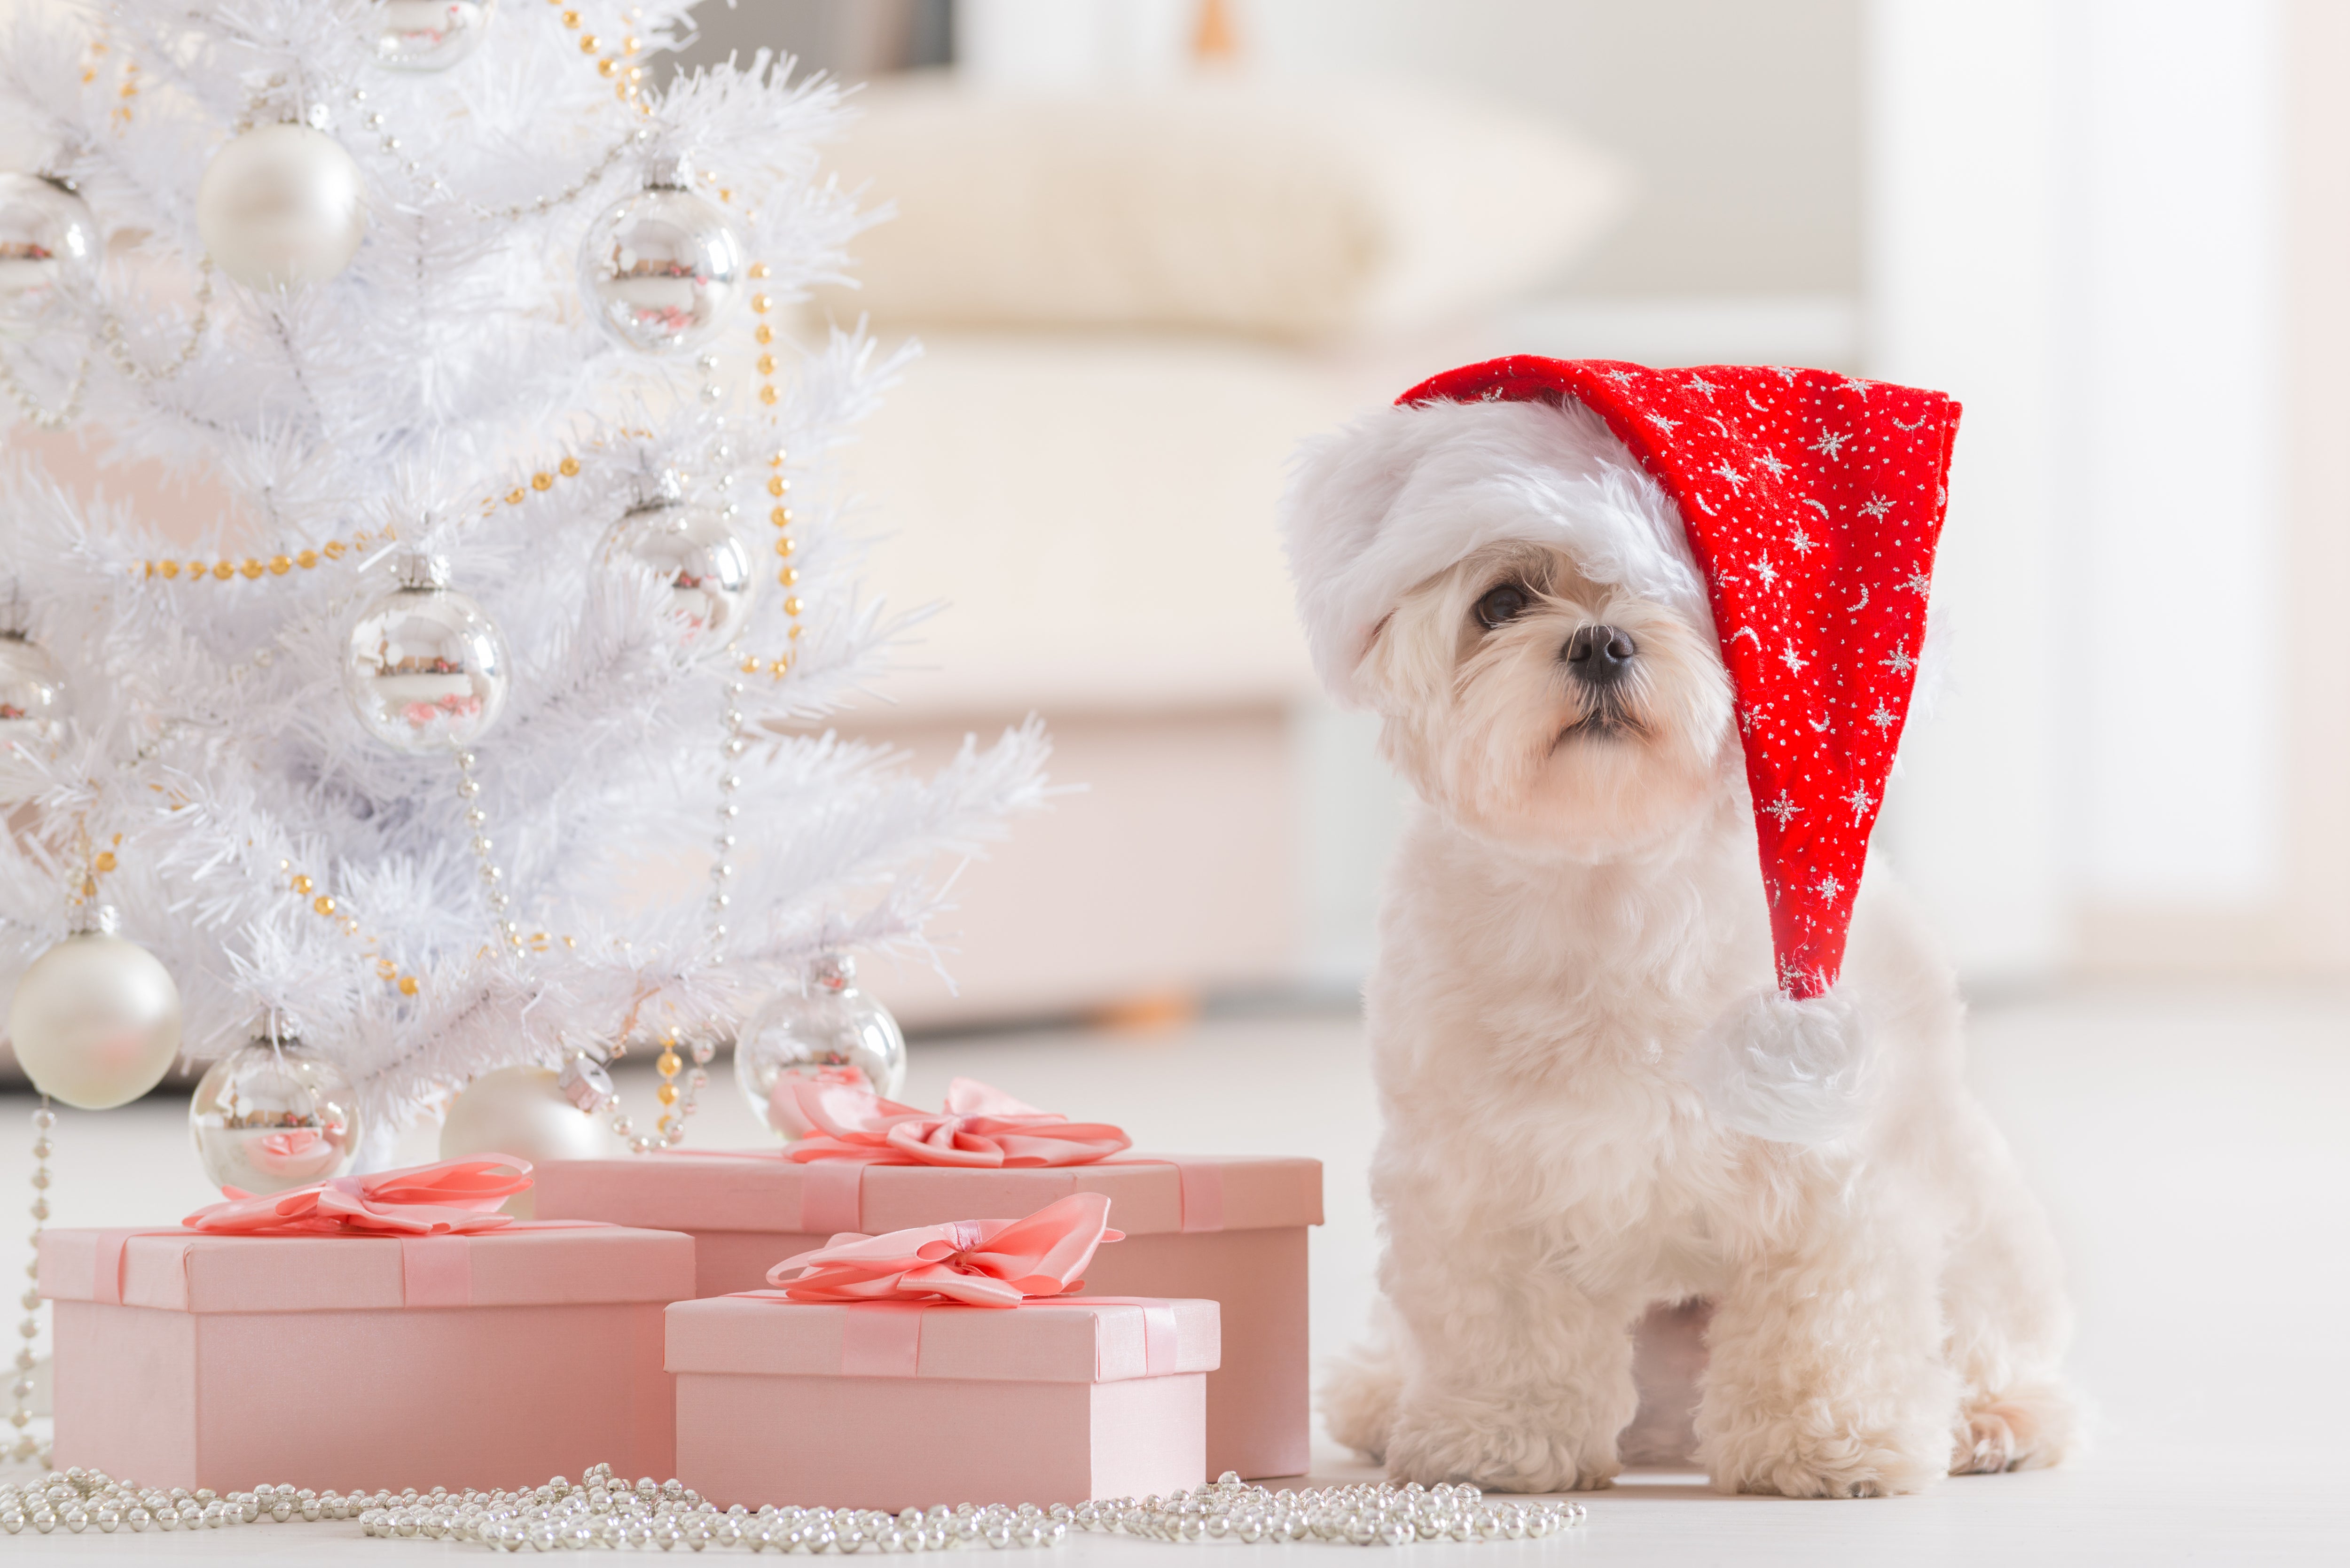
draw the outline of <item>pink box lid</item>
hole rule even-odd
[[[82,1230],[45,1230],[39,1242],[39,1290],[52,1299],[106,1302],[202,1314],[335,1311],[386,1308],[671,1302],[694,1293],[694,1245],[689,1234],[602,1225],[518,1226],[462,1237],[261,1236]]]
[[[1098,1192],[1112,1199],[1111,1223],[1131,1235],[1279,1228],[1323,1222],[1320,1161],[1293,1157],[1125,1155],[1116,1160],[1073,1167],[986,1169],[920,1166],[859,1166],[837,1162],[795,1163],[769,1151],[659,1154],[622,1159],[546,1162],[536,1169],[536,1211],[541,1218],[591,1218],[622,1224],[687,1226],[697,1231],[739,1231],[828,1235],[847,1231],[877,1233],[960,1220],[1018,1218],[1074,1192]]]
[[[1216,1370],[1221,1361],[1220,1310],[1214,1300],[1076,1297],[1004,1309],[941,1304],[863,1303],[853,1304],[802,1303],[743,1295],[675,1302],[666,1310],[666,1368],[672,1373],[826,1376],[897,1376],[992,1381],[1102,1382]]]

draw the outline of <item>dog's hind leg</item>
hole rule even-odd
[[[1332,1358],[1321,1390],[1320,1407],[1327,1430],[1335,1440],[1376,1462],[1384,1464],[1397,1405],[1404,1379],[1404,1365],[1392,1310],[1382,1297],[1375,1303],[1373,1331],[1363,1342]]]

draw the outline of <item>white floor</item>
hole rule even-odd
[[[2085,995],[1987,1010],[1977,1021],[1975,1076],[2043,1191],[2071,1252],[2083,1324],[2075,1374],[2101,1410],[2095,1451],[2058,1472],[1952,1480],[1927,1497],[1842,1504],[1713,1497],[1695,1476],[1640,1474],[1590,1500],[1586,1526],[1543,1544],[1417,1549],[1419,1556],[1531,1556],[1581,1563],[1812,1564],[2280,1563],[2350,1560],[2350,1335],[2341,1326],[2350,1307],[2350,995],[2209,992]],[[950,1076],[968,1073],[1055,1110],[1124,1123],[1144,1147],[1309,1152],[1326,1162],[1328,1224],[1315,1237],[1314,1329],[1317,1347],[1341,1345],[1362,1322],[1374,1238],[1361,1176],[1375,1131],[1358,1028],[1349,1020],[1222,1021],[1161,1036],[1047,1033],[920,1044],[908,1097],[934,1102]],[[109,1225],[167,1221],[205,1198],[173,1105],[152,1103],[100,1116],[66,1113],[58,1128],[54,1224]],[[354,1527],[317,1525],[186,1536],[7,1538],[0,1552],[112,1563],[191,1556],[358,1562],[447,1555],[447,1545],[348,1542]],[[751,1141],[754,1128],[722,1075],[695,1128],[711,1147]],[[23,1189],[29,1101],[0,1099],[0,1194]],[[1080,1537],[1072,1558],[1167,1552],[1144,1542]],[[1331,1452],[1317,1468],[1325,1480],[1368,1476]],[[16,1278],[22,1231],[9,1228],[0,1262]]]

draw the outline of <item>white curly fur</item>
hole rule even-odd
[[[1669,570],[1679,522],[1665,497],[1589,414],[1528,403],[1386,410],[1318,447],[1302,468],[1286,512],[1302,599],[1334,688],[1381,712],[1385,749],[1425,802],[1390,878],[1367,1010],[1386,1126],[1372,1176],[1385,1232],[1382,1324],[1370,1345],[1331,1369],[1322,1408],[1336,1438],[1383,1459],[1394,1479],[1538,1491],[1607,1485],[1637,1407],[1632,1327],[1657,1303],[1711,1301],[1696,1454],[1721,1490],[1847,1498],[1917,1490],[1945,1472],[2054,1463],[2075,1428],[2059,1369],[2070,1317],[2047,1226],[1962,1076],[1961,1012],[1951,972],[1880,865],[1868,867],[1833,1003],[1762,1003],[1774,972],[1751,811],[1713,629]],[[1414,534],[1456,539],[1470,510],[1479,535],[1399,598],[1329,614],[1358,584],[1317,579],[1375,554],[1407,560]],[[1638,646],[1614,725],[1559,656],[1578,626],[1623,628]],[[1489,630],[1471,612],[1502,582],[1524,590],[1524,612]]]

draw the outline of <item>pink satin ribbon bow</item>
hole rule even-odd
[[[827,1246],[786,1259],[769,1271],[766,1280],[787,1300],[808,1303],[950,1302],[985,1307],[1014,1308],[1026,1300],[1072,1294],[1083,1290],[1082,1275],[1100,1243],[1123,1240],[1123,1233],[1107,1226],[1109,1199],[1098,1194],[1076,1192],[1017,1220],[963,1220],[869,1236],[848,1232],[834,1236]]]
[[[785,1151],[795,1162],[848,1161],[868,1164],[1006,1168],[1055,1167],[1093,1163],[1129,1147],[1131,1139],[1116,1125],[1071,1122],[1058,1114],[1043,1112],[974,1079],[957,1078],[951,1084],[944,1111],[933,1114],[882,1099],[862,1081],[791,1079],[797,1111],[817,1131]]]
[[[224,1187],[228,1200],[201,1209],[181,1221],[183,1227],[202,1232],[244,1234],[298,1233],[421,1236],[471,1233],[507,1226],[512,1217],[497,1210],[504,1200],[532,1187],[531,1164],[515,1157],[494,1154],[362,1176],[342,1176],[274,1194],[254,1195]]]

